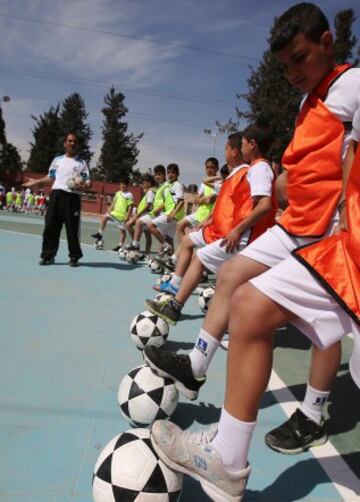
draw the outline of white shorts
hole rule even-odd
[[[151,215],[149,214],[145,214],[141,216],[140,216],[139,220],[143,223],[147,225],[148,227],[153,221],[153,219]]]
[[[185,220],[189,222],[192,227],[194,227],[200,224],[200,222],[196,219],[195,214],[196,213],[192,213],[184,217]]]
[[[214,242],[203,247],[197,251],[197,256],[202,264],[213,273],[216,274],[224,262],[228,260],[234,256],[236,252],[239,252],[247,246],[248,244],[250,234],[250,230],[248,230],[242,234],[239,245],[240,245],[240,251],[236,251],[235,253],[230,253],[225,250],[226,246],[222,246],[220,245],[223,240],[224,239],[220,239]]]
[[[351,360],[352,376],[360,388],[360,328],[347,313],[321,285],[319,281],[311,274],[307,268],[291,256],[271,269],[250,280],[250,283],[267,296],[294,314],[297,318],[290,321],[317,346],[321,349],[326,349],[349,333],[353,333],[356,343]]]
[[[300,238],[289,236],[280,226],[276,225],[269,229],[239,253],[240,254],[272,268],[273,267],[290,256],[292,251],[298,247],[318,241],[320,238]],[[337,219],[333,219],[324,237],[331,235],[334,227],[337,223]]]
[[[192,231],[187,234],[187,235],[191,240],[193,243],[195,247],[200,248],[207,246],[207,244],[205,240],[204,241],[203,232],[201,228],[200,230]]]
[[[118,220],[113,216],[109,213],[107,213],[107,217],[111,220],[111,222],[115,223],[120,230],[126,230],[125,223],[126,222]]]
[[[162,214],[162,215],[158,216],[152,220],[152,223],[156,226],[163,236],[168,236],[166,237],[174,238],[176,233],[176,230],[177,220],[173,220],[169,222],[166,215]]]

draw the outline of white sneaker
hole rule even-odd
[[[227,351],[229,346],[229,332],[225,333],[220,343],[220,345],[223,349]]]
[[[169,420],[159,420],[154,422],[151,431],[151,441],[156,452],[164,463],[173,470],[187,474],[198,481],[207,495],[215,502],[238,502],[242,500],[250,471],[250,465],[237,473],[229,472],[223,464],[218,451],[210,444],[217,432],[217,424],[211,426],[208,430],[192,433],[188,431],[183,431]]]

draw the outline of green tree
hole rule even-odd
[[[22,170],[23,164],[19,153],[16,147],[12,144],[7,141],[6,136],[5,122],[2,115],[2,110],[0,105],[0,171],[1,175],[11,175]]]
[[[76,133],[78,140],[78,152],[81,157],[89,163],[93,154],[90,150],[89,143],[93,134],[91,130],[90,126],[87,122],[88,113],[86,112],[85,103],[81,95],[75,92],[67,97],[63,102],[60,114],[60,127],[59,150],[61,151],[65,136],[68,132],[72,132]]]
[[[51,105],[50,109],[37,117],[35,116],[31,116],[35,122],[35,126],[32,132],[34,139],[33,143],[30,142],[30,156],[27,165],[27,169],[31,171],[46,174],[52,161],[55,156],[61,154],[64,148],[60,148],[60,142],[61,132],[59,116],[59,104],[55,107]]]
[[[128,132],[128,125],[124,118],[128,111],[124,103],[125,96],[121,93],[116,91],[112,86],[104,98],[105,106],[102,110],[104,117],[103,127],[102,128],[103,142],[97,167],[93,172],[93,178],[111,182],[118,182],[123,175],[128,176],[132,181],[133,169],[137,162],[137,158],[139,151],[136,145],[144,134],[136,135]]]
[[[347,9],[337,12],[334,23],[335,29],[335,36],[334,49],[335,59],[338,64],[349,62],[358,63],[358,58],[353,62],[353,50],[357,43],[357,37],[352,32],[352,26],[356,18],[353,9]]]
[[[260,118],[264,119],[264,113],[272,132],[273,139],[269,154],[269,156],[272,160],[279,161],[283,153],[293,134],[295,121],[301,99],[301,94],[289,84],[283,75],[282,69],[270,50],[266,50],[259,65],[256,69],[251,68],[251,72],[248,82],[248,90],[246,93],[237,95],[237,97],[246,101],[247,109],[244,110],[237,107],[237,115],[239,119],[245,119],[250,122],[254,122]]]

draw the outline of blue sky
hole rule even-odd
[[[214,138],[203,133],[204,127],[216,130],[215,121],[225,122],[231,117],[235,117],[235,107],[246,105],[235,97],[237,93],[245,92],[250,65],[256,66],[266,48],[268,31],[274,17],[279,15],[297,1],[273,0],[179,0],[65,0],[61,2],[46,0],[2,0],[0,8],[0,96],[9,95],[12,101],[3,104],[8,139],[20,149],[23,159],[27,160],[32,126],[31,114],[38,115],[76,90],[84,97],[94,135],[91,146],[95,154],[92,163],[94,167],[101,145],[101,133],[103,97],[112,84],[126,96],[125,104],[129,109],[128,120],[130,132],[145,134],[139,145],[140,152],[138,166],[142,171],[158,163],[178,162],[182,173],[181,179],[186,184],[200,181],[203,174],[203,160],[213,153]],[[322,0],[318,2],[332,22],[337,10],[352,7],[360,17],[359,0]],[[217,135],[215,153],[222,163],[225,136]],[[359,20],[353,30],[360,39]]]

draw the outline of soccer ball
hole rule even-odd
[[[156,280],[156,284],[159,285],[164,284],[162,283],[168,282],[170,281],[173,275],[174,274],[166,273],[164,274]]]
[[[156,274],[160,274],[163,273],[164,269],[163,268],[156,260],[153,259],[149,261],[148,265],[152,273]]]
[[[164,419],[169,418],[176,408],[178,400],[178,392],[172,379],[161,377],[155,374],[147,364],[132,369],[121,381],[118,392],[118,402],[120,410],[123,416],[135,427],[148,426],[158,419]]]
[[[100,239],[101,240],[97,240],[94,244],[95,249],[98,250],[102,250],[104,247],[104,241]]]
[[[137,263],[139,259],[139,254],[138,252],[134,250],[131,250],[126,253],[126,261],[133,264]]]
[[[127,501],[150,502],[175,502],[179,500],[182,486],[182,475],[171,470],[159,459],[152,446],[149,429],[132,429],[116,436],[107,444],[100,454],[94,469],[93,482],[93,497],[95,502],[122,502]]]
[[[143,311],[134,318],[130,326],[130,333],[133,341],[140,350],[143,350],[146,345],[160,346],[164,344],[167,338],[169,331],[169,326],[164,320],[148,311]]]
[[[121,248],[118,252],[119,259],[122,260],[126,260],[127,253],[126,250],[125,250]]]
[[[215,293],[215,290],[210,287],[205,289],[200,293],[198,300],[199,305],[202,312],[207,312],[212,298]]]
[[[76,176],[71,178],[67,181],[67,185],[70,190],[75,190],[79,188],[76,185],[83,183],[83,178],[80,176]]]

